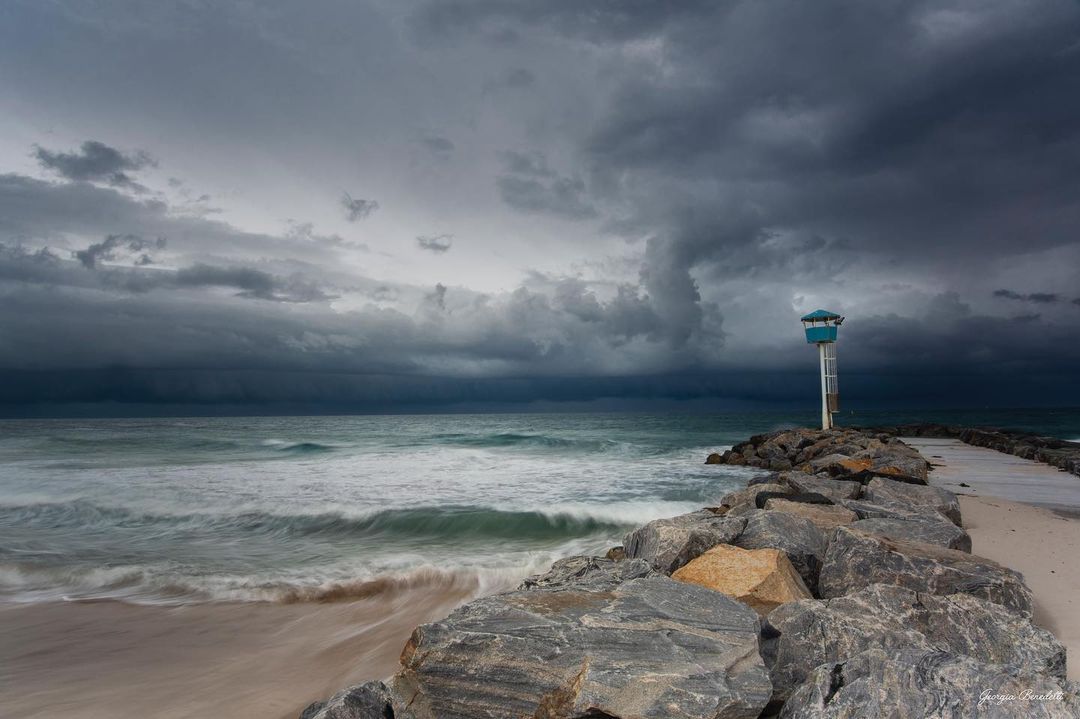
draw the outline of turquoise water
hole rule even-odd
[[[570,553],[599,553],[619,542],[626,529],[649,520],[695,509],[744,484],[754,470],[703,465],[704,456],[758,432],[813,423],[814,413],[757,413],[724,415],[550,414],[14,421],[0,422],[0,601],[112,598],[138,602],[196,602],[220,600],[294,601],[367,594],[385,582],[466,581],[480,592],[504,587]],[[1027,412],[908,413],[843,415],[847,424],[893,423],[916,420],[1015,426],[1068,438],[1080,437],[1080,411],[1044,410]]]

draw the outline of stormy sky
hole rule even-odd
[[[0,414],[36,413],[62,407],[303,407],[326,411],[604,401],[694,401],[719,408],[807,400],[816,396],[816,357],[801,337],[798,316],[820,306],[846,315],[839,348],[842,396],[859,407],[899,403],[951,406],[1080,404],[1080,4],[1077,0],[648,2],[644,0],[505,0],[238,2],[9,0],[0,14]]]

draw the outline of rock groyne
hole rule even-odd
[[[943,438],[957,439],[973,446],[984,447],[1023,458],[1045,463],[1076,475],[1080,477],[1080,443],[1018,430],[962,427],[938,424],[906,424],[872,430],[897,436]]]
[[[526,579],[518,589],[468,602],[443,620],[417,628],[403,650],[401,670],[389,680],[354,687],[307,708],[301,719],[757,719],[840,719],[850,717],[1080,717],[1080,687],[1065,680],[1066,651],[1051,633],[1032,623],[1032,595],[1019,573],[973,554],[955,495],[927,484],[928,461],[888,431],[799,429],[756,436],[709,461],[763,468],[763,474],[701,511],[651,522],[633,531],[606,557],[573,557],[556,562],[548,573]],[[1016,699],[987,702],[1002,694]]]

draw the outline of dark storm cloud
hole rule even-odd
[[[1024,301],[1041,304],[1050,304],[1059,302],[1062,298],[1057,293],[1034,293],[1024,294],[1005,289],[1000,289],[993,292],[993,296],[1013,300]]]
[[[282,302],[306,302],[323,301],[334,298],[301,277],[281,278],[259,270],[247,267],[218,267],[202,264],[198,264],[177,270],[171,282],[178,287],[222,287],[240,289],[239,296]]]
[[[188,91],[215,113],[209,131],[239,128],[259,152],[295,134],[297,107],[312,115],[313,131],[287,158],[312,174],[351,178],[351,166],[322,167],[352,137],[400,138],[363,155],[379,177],[406,186],[416,202],[391,218],[426,251],[424,228],[464,226],[440,213],[457,212],[497,227],[442,259],[439,267],[505,250],[499,236],[527,226],[530,239],[550,234],[554,269],[508,292],[487,294],[428,275],[411,284],[342,274],[351,241],[299,220],[283,232],[248,232],[226,222],[184,215],[159,197],[118,192],[142,168],[140,156],[104,147],[36,155],[64,183],[0,174],[0,270],[5,300],[0,306],[0,368],[71,371],[70,396],[92,396],[95,381],[110,388],[99,397],[137,400],[380,401],[427,396],[442,401],[590,397],[611,395],[769,398],[814,391],[814,363],[792,318],[819,305],[847,314],[840,347],[843,381],[872,397],[948,396],[975,403],[1006,385],[1017,397],[1064,382],[1062,392],[1039,395],[1080,398],[1074,375],[1080,356],[1080,313],[1066,311],[1080,280],[1080,92],[1080,6],[1070,0],[920,0],[908,3],[646,2],[611,0],[442,0],[411,7],[407,46],[382,65],[363,55],[367,43],[340,39],[339,27],[377,27],[390,44],[393,24],[341,23],[344,6],[294,5],[277,27],[273,15],[188,6],[180,16],[220,30],[197,55],[214,58],[234,46],[237,66],[225,68],[229,89],[255,88],[234,103],[218,103],[216,78]],[[137,267],[141,253],[118,241],[113,259],[93,247],[109,237],[170,238],[151,267]],[[340,205],[350,223],[369,217],[377,203],[344,196]],[[95,373],[123,365],[135,390]],[[173,24],[152,13],[139,20],[164,35]],[[356,66],[381,68],[357,79]],[[257,116],[275,127],[262,135]]]
[[[104,182],[117,187],[144,192],[146,188],[134,181],[128,173],[156,164],[151,156],[142,151],[126,154],[117,149],[97,141],[89,140],[83,142],[79,152],[55,152],[39,146],[34,148],[34,155],[42,167],[53,171],[67,179],[77,181]]]
[[[453,235],[449,234],[438,234],[440,235],[422,236],[418,236],[416,239],[418,245],[421,249],[438,254],[444,253],[450,250],[453,244]]]
[[[379,207],[379,202],[372,200],[368,200],[361,198],[354,198],[348,193],[343,193],[341,200],[341,204],[345,212],[346,219],[350,222],[356,222],[366,218],[373,214]]]

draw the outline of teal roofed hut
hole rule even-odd
[[[838,334],[838,328],[844,319],[841,315],[824,309],[818,309],[803,316],[800,321],[804,324],[807,343],[836,342]]]

